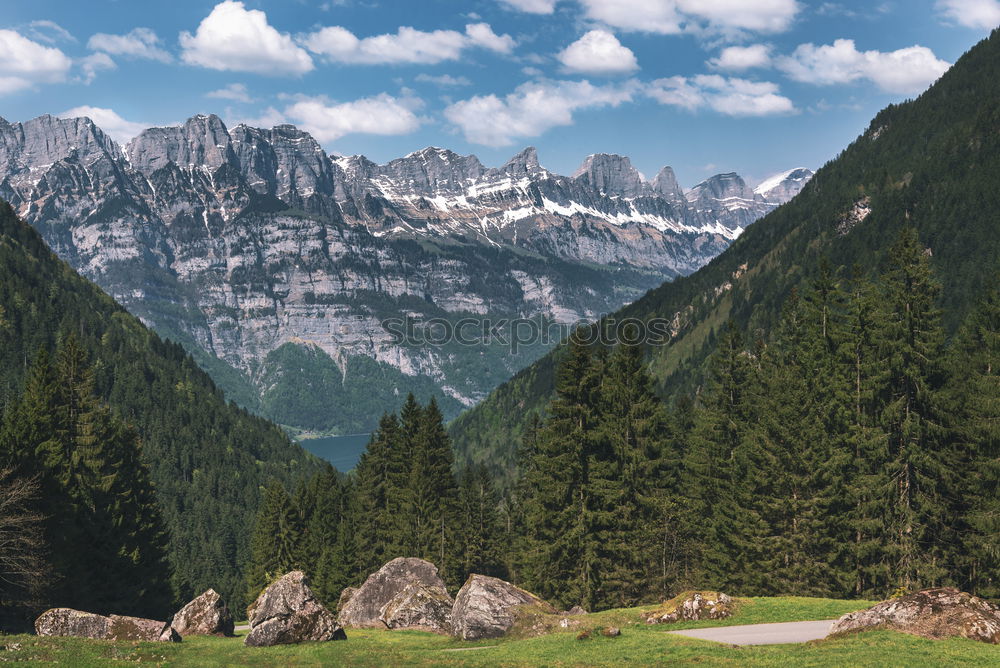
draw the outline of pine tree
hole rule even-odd
[[[458,492],[453,470],[453,457],[450,440],[444,427],[444,420],[433,397],[428,406],[420,411],[417,421],[416,435],[412,442],[412,463],[406,493],[406,517],[408,521],[408,532],[412,542],[408,556],[419,556],[436,564],[446,580],[453,584],[459,584],[463,574],[460,563],[461,547],[456,519]]]
[[[575,332],[570,338],[567,351],[557,373],[556,397],[549,406],[548,417],[540,434],[532,464],[527,468],[525,486],[532,491],[525,501],[526,528],[530,541],[524,559],[523,576],[530,589],[544,597],[567,607],[578,604],[591,607],[596,595],[593,567],[595,549],[589,509],[589,458],[597,422],[595,414],[599,376],[590,349],[579,333]]]
[[[381,418],[378,429],[374,432],[355,470],[357,522],[357,552],[359,556],[359,566],[363,572],[372,572],[391,559],[402,555],[398,545],[403,538],[399,536],[404,488],[399,485],[408,477],[408,468],[405,477],[400,469],[406,462],[399,455],[402,438],[398,418],[390,413]]]
[[[938,405],[942,374],[943,333],[937,301],[941,290],[932,277],[929,257],[912,228],[906,228],[889,253],[889,270],[885,278],[887,315],[883,340],[889,375],[883,398],[882,424],[888,435],[888,458],[882,487],[886,496],[886,547],[891,559],[891,584],[906,589],[937,584],[945,580],[950,554],[943,548],[948,542],[948,508],[945,489],[950,483]]]
[[[594,492],[591,497],[596,527],[597,569],[600,573],[601,588],[593,603],[600,607],[624,607],[635,604],[649,595],[655,571],[649,567],[656,559],[658,516],[663,510],[662,500],[676,492],[677,471],[664,468],[663,455],[667,433],[667,414],[661,400],[654,395],[642,348],[621,342],[610,358],[600,394],[600,420],[598,438],[601,444],[590,467]]]
[[[465,575],[474,573],[498,577],[507,577],[504,562],[504,530],[499,511],[500,497],[486,467],[481,465],[466,469],[461,476],[459,488],[459,515],[461,523],[462,547],[462,568]]]
[[[958,335],[950,361],[949,398],[949,412],[953,417],[955,439],[960,450],[957,459],[963,480],[956,485],[955,492],[963,501],[961,507],[964,533],[962,566],[965,588],[982,596],[994,598],[1000,595],[1000,518],[1000,400],[1000,292],[995,287],[985,295],[977,309],[972,312]]]
[[[247,600],[254,601],[263,588],[289,571],[308,568],[301,558],[303,531],[299,514],[286,490],[280,483],[273,482],[266,488],[251,539],[251,561],[246,572]]]

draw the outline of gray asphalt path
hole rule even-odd
[[[757,645],[801,643],[826,637],[835,620],[776,623],[683,630],[668,632],[672,634],[735,645]]]

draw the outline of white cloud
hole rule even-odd
[[[218,70],[239,71],[270,75],[300,75],[312,70],[314,66],[309,54],[297,45],[288,34],[280,32],[270,25],[264,12],[257,10],[247,10],[242,2],[227,0],[216,5],[211,12],[200,24],[194,35],[185,31],[180,34],[179,39],[182,49],[182,58],[185,63]]]
[[[51,44],[61,41],[72,43],[78,42],[75,37],[65,29],[53,21],[49,20],[35,20],[28,23],[28,33],[35,39]]]
[[[79,64],[83,72],[82,79],[84,83],[89,84],[96,78],[98,72],[102,70],[112,70],[117,68],[116,63],[106,53],[100,52],[85,57],[80,60]]]
[[[946,18],[965,27],[990,30],[1000,25],[1000,2],[996,0],[938,0],[936,7]]]
[[[579,0],[585,11],[585,15],[589,18],[623,30],[627,30],[665,34],[676,34],[682,31],[682,18],[678,13],[675,0]]]
[[[800,8],[796,0],[677,0],[677,4],[683,12],[699,19],[707,21],[711,28],[727,30],[746,30],[758,32],[782,32],[788,29]]]
[[[415,131],[421,123],[421,119],[413,111],[421,106],[420,101],[412,98],[397,98],[384,93],[377,96],[344,103],[335,103],[321,97],[304,97],[285,109],[284,115],[294,120],[320,142],[330,142],[349,134],[403,135]]]
[[[136,136],[148,127],[146,124],[131,122],[124,119],[112,109],[89,106],[79,106],[57,115],[62,118],[88,117],[109,136],[120,144],[124,143]]]
[[[247,103],[253,102],[253,98],[250,96],[246,85],[239,83],[233,83],[219,89],[206,93],[205,97],[217,99],[224,99]]]
[[[573,121],[573,111],[610,106],[615,107],[632,99],[637,88],[635,81],[614,85],[596,86],[586,81],[541,81],[522,84],[512,93],[500,98],[495,95],[477,96],[450,105],[444,112],[447,119],[461,130],[468,141],[489,146],[505,146],[513,144],[517,138],[539,136],[553,127],[571,125]]]
[[[58,48],[45,46],[31,40],[12,30],[0,29],[0,95],[27,88],[39,83],[57,83],[65,81],[68,72],[73,62]]]
[[[529,13],[540,14],[553,14],[557,0],[501,0],[501,4],[505,5],[509,8],[518,10]]]
[[[752,68],[768,67],[771,63],[771,46],[764,44],[756,44],[745,47],[734,46],[723,49],[718,57],[708,61],[709,66],[715,69],[731,71],[741,71]]]
[[[624,30],[668,34],[676,34],[688,30],[733,31],[779,32],[787,30],[800,9],[797,0],[579,0],[587,18]]]
[[[170,54],[160,47],[160,39],[150,28],[139,27],[123,35],[119,35],[100,33],[93,35],[88,42],[88,49],[114,55],[119,55],[154,60],[165,63],[172,62],[173,58]]]
[[[760,116],[796,113],[796,109],[790,99],[781,95],[778,84],[770,82],[759,82],[738,78],[729,78],[718,75],[699,75],[691,78],[677,76],[653,81],[646,90],[646,94],[662,104],[676,106],[692,111],[706,108],[731,116]]]
[[[436,76],[422,73],[416,76],[415,80],[419,82],[432,84],[443,87],[455,87],[471,85],[472,82],[467,78],[463,76],[456,77],[446,74]]]
[[[639,68],[635,55],[631,50],[621,44],[613,34],[604,30],[591,30],[556,56],[566,71],[577,73],[606,74],[621,74],[633,72]]]
[[[252,127],[269,129],[279,125],[288,123],[288,120],[282,112],[272,107],[268,107],[257,116],[251,117],[235,116],[231,109],[227,109],[225,114],[226,118],[226,126],[233,127],[242,124]]]
[[[467,24],[465,33],[449,30],[438,30],[427,32],[404,26],[399,28],[396,34],[385,34],[363,38],[359,38],[350,31],[340,26],[326,27],[304,36],[301,41],[309,50],[334,62],[366,64],[432,64],[459,59],[466,48],[479,47],[501,53],[510,53],[516,42],[508,35],[497,36],[487,23]]]
[[[912,94],[921,92],[938,78],[950,67],[949,63],[938,59],[930,49],[920,46],[913,46],[890,52],[869,51],[861,52],[856,49],[854,41],[849,39],[838,39],[833,44],[817,46],[810,43],[800,45],[791,55],[776,59],[776,65],[792,79],[818,85],[844,84],[864,79],[870,80],[887,93]]]

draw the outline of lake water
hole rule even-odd
[[[337,469],[342,472],[350,471],[356,466],[370,438],[370,434],[355,434],[349,435],[328,437],[312,439],[304,439],[299,442],[306,450],[329,462]]]

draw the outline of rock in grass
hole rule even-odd
[[[441,578],[435,565],[422,559],[401,557],[392,560],[370,575],[339,609],[338,622],[345,627],[360,628],[386,628],[386,624],[381,618],[383,608],[404,591],[410,584],[415,582],[448,596],[444,582]]]
[[[182,636],[199,635],[232,636],[234,632],[234,620],[228,608],[219,594],[211,588],[186,605],[176,613],[170,625]]]
[[[449,634],[452,628],[451,619],[454,601],[443,587],[429,586],[417,581],[413,581],[381,608],[379,618],[388,629],[419,629],[438,633]]]
[[[54,608],[43,613],[35,621],[36,634],[40,636],[58,636],[125,641],[171,642],[178,642],[182,639],[167,622],[117,615],[106,616],[65,608]]]
[[[338,612],[344,609],[347,604],[353,596],[358,590],[356,587],[345,587],[339,596],[337,608]]]
[[[294,571],[287,574],[265,589],[247,611],[251,629],[244,641],[246,646],[263,647],[284,644],[292,644],[309,641],[346,640],[346,635],[331,612],[317,600],[309,587],[306,577],[301,571]]]
[[[929,638],[961,637],[993,644],[1000,644],[1000,608],[984,600],[954,588],[938,588],[926,590],[880,603],[868,609],[844,615],[832,627],[831,634],[883,628]]]
[[[608,627],[602,630],[601,634],[606,637],[617,637],[621,635],[621,630],[617,627],[612,627]]]
[[[708,619],[721,619],[730,617],[735,609],[731,597],[721,592],[707,591],[687,591],[665,602],[655,610],[643,613],[643,617],[647,624],[669,623],[683,620],[688,621]]]
[[[556,612],[552,606],[531,593],[519,588],[512,584],[494,577],[472,574],[456,597],[452,615],[452,634],[464,640],[486,638],[495,638],[505,635],[521,617],[533,613],[552,614]]]

